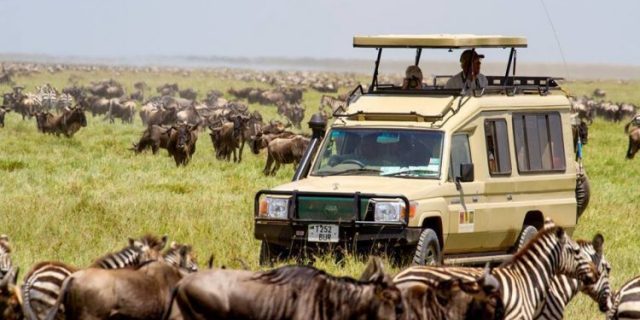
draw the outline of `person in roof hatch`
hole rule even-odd
[[[449,79],[445,86],[446,89],[461,89],[465,88],[470,89],[480,89],[485,88],[488,84],[488,80],[484,75],[480,73],[481,63],[481,59],[485,57],[471,49],[467,49],[460,55],[460,63],[462,71]]]

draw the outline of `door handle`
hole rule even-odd
[[[511,201],[512,199],[512,194],[507,194],[507,195],[506,197],[508,201]]]

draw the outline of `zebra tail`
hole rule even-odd
[[[173,302],[175,301],[175,297],[177,294],[177,290],[178,292],[179,285],[177,285],[171,289],[168,300],[168,304],[164,313],[161,319],[164,320],[169,320],[171,315],[172,311]]]
[[[66,278],[63,283],[60,294],[58,298],[46,317],[45,320],[55,320],[58,312],[60,308],[61,304],[63,304],[66,299],[67,293],[68,293],[68,289],[72,284],[74,278],[71,276]]]

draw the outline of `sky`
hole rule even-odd
[[[593,0],[493,0],[480,1],[462,0],[429,1],[425,0],[402,0],[384,1],[362,0],[231,0],[224,1],[186,0],[177,1],[155,0],[40,0],[0,0],[0,54],[34,54],[56,56],[102,57],[189,56],[317,58],[373,59],[375,52],[370,49],[352,48],[352,35],[469,33],[478,34],[496,34],[528,37],[529,47],[518,52],[519,61],[585,64],[640,65],[640,44],[637,33],[640,28],[640,0],[597,1]],[[446,59],[446,51],[423,53],[423,59]],[[506,59],[506,54],[487,54],[486,60]]]

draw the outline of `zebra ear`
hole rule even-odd
[[[604,238],[602,234],[599,233],[595,235],[592,241],[592,243],[596,252],[597,253],[601,255],[603,252],[603,250]]]
[[[133,238],[129,237],[128,239],[129,243],[129,246],[132,247],[134,246],[135,240]]]
[[[0,241],[4,241],[9,242],[9,238],[8,235],[4,234],[0,235]]]

